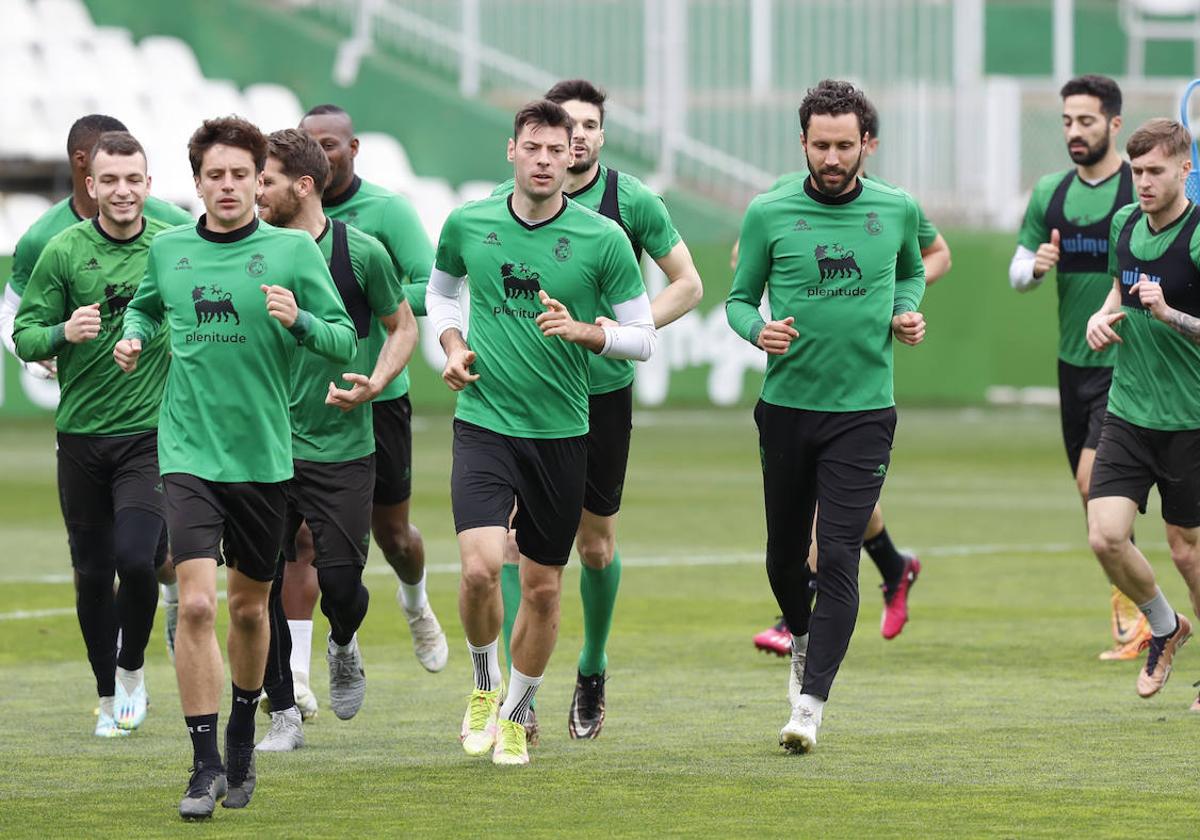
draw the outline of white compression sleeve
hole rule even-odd
[[[1045,276],[1038,278],[1034,276],[1035,254],[1036,253],[1018,244],[1009,266],[1009,277],[1011,286],[1018,291],[1027,291],[1040,285]]]
[[[613,306],[613,310],[619,325],[615,327],[604,327],[605,343],[599,354],[610,358],[646,361],[654,352],[657,336],[648,295],[644,293],[638,297]]]
[[[20,304],[21,299],[15,292],[10,285],[5,285],[3,299],[0,305],[0,341],[9,352],[15,355],[15,343],[13,338],[14,320]]]
[[[426,292],[426,313],[435,330],[435,336],[440,337],[442,333],[449,329],[457,329],[462,332],[462,313],[459,294],[465,278],[453,276],[434,267],[431,272]]]

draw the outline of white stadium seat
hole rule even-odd
[[[51,202],[39,195],[31,194],[17,193],[6,196],[2,210],[8,227],[13,230],[20,231],[18,237],[22,234],[47,210],[52,206]]]
[[[35,7],[43,33],[47,39],[66,39],[87,37],[95,30],[95,26],[85,4],[80,0],[36,0]]]
[[[143,39],[138,46],[144,77],[154,90],[176,95],[189,94],[201,85],[203,76],[194,52],[183,40],[169,36],[150,36]]]
[[[266,132],[297,126],[304,112],[303,108],[297,96],[289,89],[280,85],[265,83],[249,85],[243,92],[246,110],[245,116]]]
[[[27,47],[38,41],[41,35],[39,18],[29,0],[0,0],[0,36],[0,51],[6,51],[14,47]]]

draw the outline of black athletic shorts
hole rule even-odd
[[[1106,413],[1109,389],[1112,377],[1112,367],[1079,367],[1060,360],[1058,362],[1058,376],[1062,433],[1065,447],[1073,475],[1077,473],[1082,449],[1096,449],[1100,439],[1101,429]]]
[[[301,523],[306,521],[312,533],[315,550],[314,566],[319,568],[346,565],[365,566],[369,541],[370,519],[374,481],[374,455],[343,462],[328,463],[294,460],[294,477],[286,486],[287,510],[282,553],[289,563],[296,560],[295,539]]]
[[[583,506],[587,452],[585,436],[553,439],[540,439],[511,437],[456,419],[454,425],[451,495],[456,532],[487,526],[508,527],[515,499],[518,510],[512,524],[521,554],[542,565],[565,565],[571,553]]]
[[[118,511],[134,507],[164,517],[164,500],[160,485],[157,452],[157,432],[149,431],[127,435],[100,436],[57,433],[57,473],[60,504],[66,529],[74,568],[83,571],[111,568],[114,519]],[[156,566],[165,562],[165,543],[155,558]]]
[[[1200,430],[1165,431],[1146,429],[1109,414],[1105,419],[1092,474],[1089,499],[1117,496],[1135,500],[1140,511],[1145,513],[1150,486],[1157,485],[1161,500],[1163,520],[1169,524],[1184,528],[1200,527]]]
[[[589,431],[586,437],[587,451],[587,465],[584,509],[597,516],[605,517],[614,515],[619,511],[629,455],[632,423],[633,384],[612,392],[589,396]]]
[[[215,482],[184,473],[172,473],[162,475],[169,540],[175,564],[194,558],[212,557],[254,580],[268,583],[273,580],[281,549],[286,509],[286,482],[270,483],[248,482]]]
[[[394,399],[372,403],[374,433],[376,445],[373,502],[377,505],[395,505],[407,501],[411,495],[412,439],[411,423],[412,411],[409,396],[405,395]]]

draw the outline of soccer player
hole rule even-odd
[[[1102,304],[1112,284],[1109,269],[1109,230],[1116,211],[1134,200],[1130,167],[1121,158],[1115,142],[1121,128],[1122,93],[1116,82],[1106,77],[1089,75],[1072,79],[1062,87],[1064,136],[1073,167],[1041,178],[1031,196],[1009,271],[1010,284],[1021,293],[1038,287],[1053,268],[1056,275],[1059,329],[1058,374],[1062,434],[1070,467],[1085,510],[1098,441],[1101,433],[1116,354],[1113,348],[1100,353],[1090,351],[1085,338],[1087,320]],[[1101,660],[1137,659],[1151,632],[1135,605],[1114,585],[1110,599],[1113,646],[1100,653]]]
[[[448,655],[447,641],[426,594],[424,546],[420,532],[410,521],[412,442],[408,372],[404,370],[374,398],[375,474],[371,527],[376,543],[399,579],[397,598],[410,628],[416,658],[427,671],[436,672],[445,668]],[[365,232],[384,245],[402,281],[405,296],[416,315],[425,315],[425,289],[434,251],[409,200],[356,176],[353,162],[360,146],[350,116],[341,107],[326,104],[312,108],[299,125],[320,143],[329,160],[332,174],[323,199],[326,215]],[[297,562],[287,565],[283,598],[294,640],[292,666],[302,710],[315,713],[316,705],[307,683],[311,652],[312,614],[317,595],[316,575],[311,566],[311,538],[304,530],[299,537]],[[381,352],[388,334],[377,319],[372,324],[369,340],[373,363]]]
[[[71,225],[46,243],[23,291],[13,334],[17,356],[27,362],[57,358],[61,394],[56,413],[59,496],[77,580],[76,612],[100,697],[96,736],[119,737],[138,727],[146,717],[147,699],[143,670],[145,648],[152,629],[158,594],[155,570],[167,557],[156,448],[159,405],[167,373],[168,349],[165,332],[149,336],[140,370],[127,377],[111,364],[111,354],[122,330],[127,306],[144,275],[150,240],[171,225],[142,215],[150,185],[145,154],[139,142],[125,131],[102,133],[92,148],[86,186],[99,211],[94,218]],[[114,596],[116,574],[121,582]]]
[[[768,541],[767,568],[772,589],[793,635],[793,666],[789,671],[790,719],[780,733],[780,744],[790,751],[805,752],[815,746],[825,702],[854,630],[858,606],[858,562],[864,534],[886,475],[896,419],[893,394],[892,336],[911,345],[924,340],[924,319],[917,310],[926,283],[917,236],[919,212],[909,195],[858,177],[866,139],[864,119],[870,103],[851,85],[810,88],[799,109],[802,142],[810,172],[808,180],[754,198],[743,220],[739,258],[726,308],[730,325],[740,336],[769,353],[763,392],[755,411],[762,461]],[[808,556],[816,512],[820,584],[810,617]],[[764,289],[769,293],[770,320],[764,322],[758,311]]]
[[[282,543],[286,483],[293,475],[289,412],[290,372],[296,353],[312,352],[344,365],[353,358],[358,341],[318,246],[306,232],[278,229],[257,220],[254,211],[267,151],[266,139],[254,125],[235,117],[206,120],[189,139],[189,160],[206,212],[195,226],[175,228],[156,237],[150,249],[147,272],[127,310],[123,336],[113,353],[122,370],[135,371],[145,345],[166,324],[172,357],[160,413],[158,449],[169,536],[180,585],[180,621],[176,641],[176,669],[182,706],[194,753],[192,773],[179,810],[184,819],[207,819],[223,795],[225,807],[245,808],[255,787],[254,714],[262,684],[269,638],[268,597]],[[232,707],[225,738],[226,768],[217,745],[216,726],[223,667],[215,632],[217,564],[226,563]]]
[[[1151,628],[1146,662],[1135,684],[1140,697],[1151,697],[1166,684],[1179,648],[1188,640],[1193,630],[1188,619],[1176,613],[1156,584],[1152,568],[1131,538],[1137,511],[1145,512],[1150,486],[1157,485],[1171,558],[1187,585],[1193,609],[1200,616],[1200,235],[1200,211],[1188,200],[1183,187],[1191,166],[1191,137],[1183,126],[1172,120],[1154,118],[1137,129],[1126,144],[1138,204],[1120,208],[1113,217],[1108,250],[1113,285],[1101,307],[1087,320],[1086,339],[1093,352],[1116,348],[1112,381],[1088,491],[1089,542],[1111,582],[1136,604]],[[1200,698],[1191,709],[1200,712]]]
[[[297,356],[292,369],[291,420],[295,475],[287,487],[288,515],[284,537],[284,556],[294,561],[294,535],[302,520],[308,523],[315,547],[322,610],[330,621],[331,631],[327,644],[332,711],[343,720],[355,716],[363,701],[366,681],[356,635],[367,611],[369,595],[361,580],[368,546],[375,449],[370,401],[403,370],[417,342],[417,326],[388,253],[378,241],[345,223],[327,218],[321,204],[322,189],[329,176],[329,162],[317,141],[299,129],[285,129],[268,135],[268,156],[258,201],[261,219],[274,225],[306,231],[316,240],[358,334],[358,353],[348,368],[307,353]],[[257,749],[261,751],[291,751],[305,744],[300,712],[296,707],[290,666],[291,638],[282,602],[283,563],[271,588],[271,640],[265,687],[271,706],[272,727]],[[371,325],[377,321],[388,336],[374,362],[369,340]]]
[[[494,747],[493,762],[504,765],[529,763],[524,721],[556,641],[563,566],[569,557],[583,507],[587,466],[589,355],[645,360],[652,353],[656,335],[640,269],[621,227],[562,195],[563,181],[572,158],[572,116],[559,105],[543,99],[519,110],[507,151],[515,174],[514,192],[465,205],[452,213],[443,227],[427,292],[427,308],[447,357],[443,378],[459,394],[455,417],[451,497],[462,562],[459,605],[474,669],[474,688],[462,726],[462,744],[468,754],[483,755]],[[511,517],[520,555],[522,596],[513,632],[510,679],[504,696],[497,649],[503,609],[499,580]],[[469,342],[463,338],[458,292],[469,281],[471,308]],[[615,320],[596,325],[604,300],[611,305]]]
[[[12,273],[0,304],[0,340],[9,351],[16,354],[13,338],[13,321],[34,268],[44,248],[52,237],[83,220],[97,217],[97,202],[89,193],[87,185],[91,151],[103,132],[128,130],[122,122],[108,115],[90,114],[77,119],[68,131],[67,148],[72,180],[72,194],[47,210],[18,241],[13,256]],[[173,657],[174,636],[177,618],[178,598],[173,563],[168,561],[159,565],[157,573],[166,607],[164,627],[168,654]],[[143,207],[143,216],[172,225],[191,224],[194,220],[190,213],[172,204],[148,194]],[[33,376],[44,379],[55,376],[55,359],[49,358],[22,364]],[[75,578],[77,597],[79,580]]]
[[[630,447],[634,372],[633,362],[594,355],[589,357],[590,376],[587,487],[576,543],[582,565],[580,587],[584,621],[584,643],[578,661],[576,685],[568,716],[568,731],[571,738],[597,738],[605,719],[606,644],[609,637],[621,573],[621,559],[616,543],[616,529]],[[572,118],[572,157],[563,186],[567,197],[616,222],[625,232],[637,259],[646,250],[665,275],[669,283],[651,302],[656,328],[663,328],[694,308],[703,296],[702,283],[688,249],[676,229],[661,198],[637,178],[600,164],[600,154],[605,142],[604,119],[607,93],[584,79],[560,81],[544,94],[547,100],[560,104]],[[511,541],[501,579],[505,610],[504,635],[506,653],[511,663],[510,642],[521,591],[515,544]],[[537,742],[536,718],[531,707],[527,720],[527,732],[531,745]],[[512,180],[498,186],[495,196],[513,192]],[[601,316],[611,319],[611,307],[605,306]]]
[[[877,502],[864,536],[864,547],[881,574],[884,605],[880,626],[882,638],[891,639],[899,635],[908,620],[907,597],[921,570],[919,559],[913,552],[897,550],[886,528],[881,508]],[[918,237],[925,273],[926,287],[930,286],[947,273],[951,266],[951,253],[947,242],[918,205],[919,219]],[[783,656],[791,656],[791,634],[783,617],[777,624],[755,635],[753,640],[756,648]],[[885,186],[897,188],[880,178],[866,174],[866,160],[877,152],[879,145],[879,119],[877,110],[869,103],[863,127],[867,136],[860,178],[869,178]],[[790,183],[807,179],[806,171],[782,175],[769,190],[775,190]],[[810,552],[810,567],[816,570],[815,539]],[[820,84],[835,87],[846,83],[826,80]],[[737,249],[736,242],[731,262],[736,269]]]

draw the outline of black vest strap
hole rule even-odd
[[[615,221],[624,231],[629,239],[636,258],[640,261],[643,249],[635,239],[631,231],[621,217],[618,198],[618,182],[619,172],[611,167],[607,169],[607,175],[604,189],[598,211],[602,215]]]
[[[372,316],[370,306],[363,289],[355,277],[348,247],[347,227],[344,222],[335,219],[331,220],[333,240],[331,257],[329,266],[332,277],[355,328],[357,335],[361,339],[367,336]]]
[[[1118,235],[1117,254],[1122,306],[1137,309],[1145,309],[1139,298],[1130,294],[1130,290],[1143,274],[1160,285],[1167,305],[1191,315],[1200,317],[1200,271],[1191,257],[1191,243],[1200,221],[1200,212],[1195,205],[1190,205],[1185,219],[1177,223],[1179,230],[1165,252],[1155,260],[1140,260],[1132,253],[1130,244],[1134,228],[1143,215],[1139,207],[1134,210]]]
[[[1117,174],[1119,178],[1115,200],[1107,215],[1089,225],[1076,225],[1066,217],[1064,209],[1067,192],[1077,177],[1077,170],[1071,170],[1058,184],[1047,206],[1045,217],[1047,229],[1058,229],[1060,234],[1060,257],[1057,267],[1058,273],[1081,273],[1108,274],[1108,244],[1112,217],[1118,209],[1133,202],[1132,170],[1128,162],[1123,162]]]

